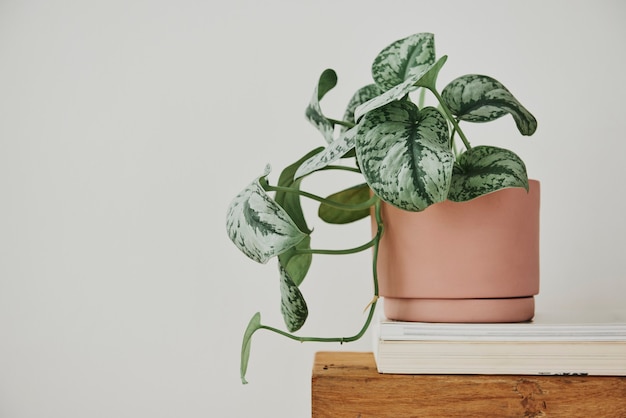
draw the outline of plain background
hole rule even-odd
[[[369,65],[378,51],[393,41],[416,32],[435,32],[438,55],[449,55],[439,86],[464,73],[487,73],[502,82],[538,119],[539,127],[534,137],[520,137],[510,116],[491,124],[467,128],[472,143],[504,146],[515,150],[526,162],[531,177],[542,180],[541,294],[537,297],[537,310],[603,310],[622,306],[626,292],[625,145],[624,127],[626,7],[621,1],[307,1],[22,1],[0,0],[0,418],[195,417],[305,417],[310,415],[310,369],[317,350],[371,350],[370,334],[353,344],[301,344],[266,333],[256,334],[246,386],[239,381],[239,354],[242,332],[253,313],[260,310],[266,323],[280,326],[276,263],[261,266],[247,259],[230,243],[224,230],[228,202],[270,163],[274,182],[280,168],[324,141],[302,116],[320,72],[331,66],[338,72],[339,84],[321,104],[328,115],[339,117],[352,91],[370,82]],[[312,313],[302,335],[348,336],[360,329],[371,294],[368,252],[349,257],[319,257],[302,288]],[[315,247],[356,246],[368,240],[369,226],[363,222],[341,229],[315,224]]]

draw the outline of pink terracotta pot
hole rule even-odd
[[[436,204],[419,213],[404,211],[383,203],[382,212],[384,231],[379,249],[378,268],[379,290],[383,300],[385,317],[397,320],[431,322],[517,322],[529,320],[534,316],[534,297],[539,291],[539,236],[540,182],[531,179],[529,193],[520,188],[504,189],[467,202],[458,203],[447,201]]]

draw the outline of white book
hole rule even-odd
[[[473,323],[430,323],[394,321],[381,317],[378,325],[379,329],[378,335],[380,339],[387,340],[427,341],[440,340],[471,341],[626,341],[626,311],[616,311],[602,312],[598,311],[582,312],[541,312],[536,314],[532,321],[519,323],[493,323],[489,324]]]
[[[538,313],[532,321],[524,323],[500,324],[451,324],[390,321],[382,317],[374,327],[374,353],[378,370],[382,373],[415,374],[521,374],[544,375],[626,375],[626,312],[600,312],[564,313]]]

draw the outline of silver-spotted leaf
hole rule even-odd
[[[430,107],[419,110],[415,104],[405,101],[391,103],[366,114],[359,124],[356,140],[356,151],[359,164],[368,184],[381,199],[404,210],[421,211],[432,204],[446,199],[451,179],[454,162],[454,156],[448,145],[449,133],[446,120],[437,109]]]
[[[310,235],[308,235],[295,246],[288,249],[277,257],[281,266],[283,266],[295,283],[298,285],[303,281],[310,267],[312,261],[312,257],[311,253],[305,250],[310,250]],[[307,225],[301,204],[300,194],[283,191],[277,191],[275,197],[275,201],[284,208],[300,230],[308,234],[312,232]],[[278,181],[278,186],[294,189],[300,189],[301,178],[295,178],[295,173],[302,163],[324,149],[322,146],[313,150],[294,163],[288,166],[282,171]]]
[[[355,110],[354,116],[357,121],[365,114],[375,109],[377,109],[390,103],[404,98],[409,93],[417,89],[415,83],[420,79],[420,74],[414,75],[400,84],[395,86],[376,97],[358,106]]]
[[[459,77],[448,84],[442,92],[443,101],[453,114],[460,119],[471,122],[485,122],[494,120],[510,113],[514,120],[520,133],[524,135],[531,135],[536,131],[537,123],[535,118],[510,92],[506,87],[496,80],[488,76],[472,74]]]
[[[315,171],[323,168],[342,158],[345,154],[354,148],[356,132],[357,128],[356,126],[340,134],[336,140],[332,142],[321,152],[314,155],[302,163],[295,174],[295,178],[300,178]]]
[[[302,294],[285,269],[279,265],[280,277],[281,311],[286,327],[290,332],[294,332],[301,328],[305,322],[308,315],[308,309]]]
[[[447,59],[446,55],[434,63],[422,69],[422,72],[410,75],[406,80],[381,94],[358,106],[355,110],[354,116],[356,120],[369,111],[376,109],[394,101],[402,99],[408,94],[420,87],[425,87],[435,89],[436,79],[441,68]]]
[[[460,155],[453,172],[452,181],[448,198],[453,201],[467,201],[492,192],[506,188],[517,187],[522,187],[528,190],[528,179],[525,165],[521,158],[511,151],[497,147],[485,146],[477,146]]]
[[[447,60],[447,55],[444,55],[433,64],[425,69],[421,76],[415,84],[417,86],[421,87],[425,87],[431,90],[436,90],[436,84],[437,78],[441,69]]]
[[[312,254],[306,250],[311,250],[310,243],[311,237],[307,236],[295,246],[286,251],[278,256],[279,264],[286,270],[288,275],[292,278],[293,282],[298,286],[302,283],[308,272],[312,262]]]
[[[370,216],[370,208],[365,208],[357,210],[342,209],[322,203],[319,208],[318,212],[318,216],[327,223],[336,224],[347,224],[364,218]],[[367,184],[361,184],[338,192],[327,197],[326,199],[345,205],[357,205],[362,204],[370,199],[371,195],[371,190]]]
[[[261,328],[261,318],[260,313],[257,312],[251,319],[244,333],[242,344],[241,353],[240,370],[240,374],[241,380],[244,385],[248,383],[245,378],[247,371],[250,354],[251,340],[252,336],[257,330]]]
[[[302,210],[300,195],[296,193],[283,191],[277,191],[274,199],[288,214],[300,230],[308,234],[312,232],[309,228]],[[295,174],[303,163],[313,156],[321,152],[325,148],[319,147],[306,154],[296,162],[284,168],[279,177],[278,186],[294,189],[300,189],[301,179],[296,178]]]
[[[356,123],[355,112],[356,108],[362,104],[378,96],[384,92],[375,84],[369,84],[357,90],[348,103],[344,115],[344,120],[352,123]]]
[[[260,184],[260,177],[249,185],[233,199],[227,210],[226,226],[228,235],[234,244],[246,255],[253,260],[264,264],[271,258],[278,255],[299,243],[307,234],[301,232],[286,211],[267,194]],[[269,174],[270,170],[269,164],[261,178],[265,178]]]
[[[322,133],[327,143],[331,143],[333,140],[334,124],[325,117],[321,109],[320,101],[326,93],[336,86],[337,82],[337,76],[335,71],[331,69],[326,69],[320,76],[318,83],[311,98],[310,102],[305,111],[305,115],[307,119],[312,124]]]
[[[418,33],[396,41],[384,48],[377,56],[373,62],[372,67],[372,75],[377,85],[384,91],[388,90],[403,83],[409,79],[422,74],[435,62],[435,54],[434,35],[431,33]]]

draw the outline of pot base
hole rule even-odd
[[[384,312],[386,317],[393,320],[415,322],[477,323],[507,323],[528,321],[533,318],[535,309],[534,297],[528,297],[483,299],[417,299],[384,297]]]

